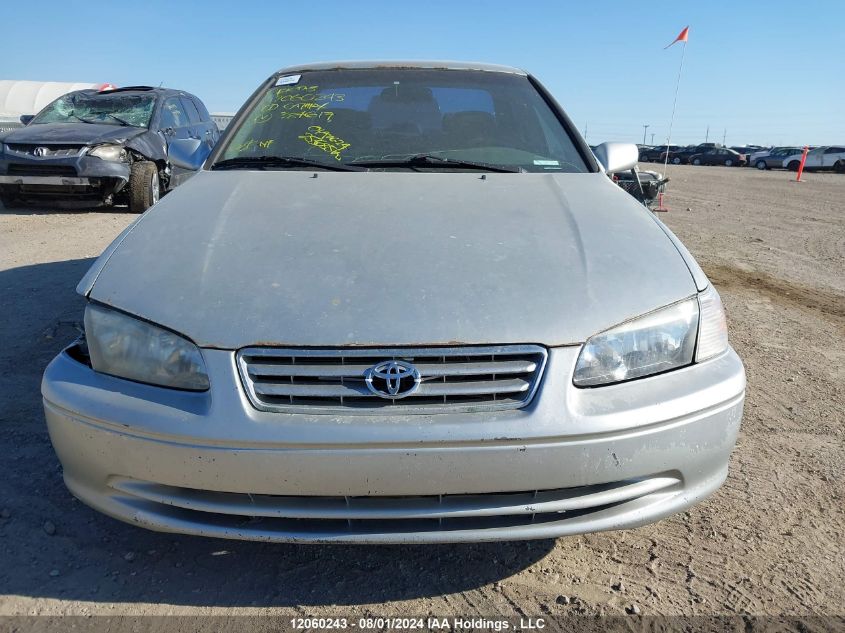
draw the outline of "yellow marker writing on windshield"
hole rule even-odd
[[[309,126],[305,134],[298,137],[300,139],[311,145],[320,149],[334,157],[337,161],[341,160],[341,152],[349,148],[351,144],[334,135],[320,126]]]

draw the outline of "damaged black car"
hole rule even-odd
[[[126,204],[131,212],[141,213],[158,201],[159,197],[186,180],[200,167],[218,139],[219,131],[201,100],[187,92],[171,89],[137,86],[104,91],[82,90],[69,93],[55,100],[33,117],[21,117],[25,127],[11,131],[0,140],[0,198],[5,206],[46,203],[64,207],[84,207]]]

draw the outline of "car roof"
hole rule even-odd
[[[157,96],[186,95],[191,95],[185,91],[176,89],[160,87],[142,86],[127,86],[106,90],[84,89],[77,92],[95,95],[99,94],[106,95],[121,93],[126,93],[153,94]]]
[[[476,62],[445,61],[429,60],[393,60],[371,61],[360,60],[362,61],[334,61],[311,63],[286,67],[279,70],[276,74],[288,74],[298,72],[344,69],[427,69],[460,70],[472,70],[523,75],[527,75],[526,71],[514,67]]]

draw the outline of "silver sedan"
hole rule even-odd
[[[541,538],[639,526],[683,510],[714,492],[724,481],[743,412],[744,366],[729,345],[720,297],[684,246],[653,214],[614,184],[607,174],[634,166],[636,147],[605,143],[593,155],[560,107],[536,79],[515,68],[456,63],[373,63],[307,65],[278,71],[257,89],[198,174],[142,215],[98,259],[77,288],[86,299],[85,334],[54,359],[45,372],[42,389],[49,432],[71,492],[94,509],[153,530],[242,539],[297,542],[446,542]],[[170,160],[191,167],[189,152]]]

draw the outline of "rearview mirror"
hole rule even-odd
[[[22,125],[26,126],[27,125],[31,122],[35,115],[31,114],[20,115],[19,119]]]
[[[194,171],[198,170],[202,165],[209,153],[207,146],[199,139],[189,138],[187,139],[175,139],[170,142],[168,149],[168,157],[171,164],[184,169]]]
[[[594,149],[594,154],[601,164],[605,172],[609,174],[629,170],[637,164],[639,156],[639,151],[636,145],[631,143],[623,143],[607,142],[599,145]]]

